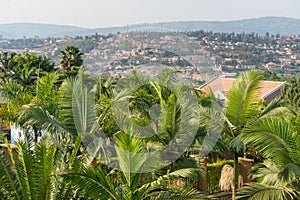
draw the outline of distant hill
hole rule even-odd
[[[44,38],[44,37],[53,36],[63,36],[65,35],[59,33],[70,32],[74,32],[83,30],[87,30],[87,29],[74,26],[58,25],[47,24],[27,23],[13,23],[11,24],[0,24],[0,36],[1,34],[3,38],[18,38],[29,37],[33,37],[38,36]]]
[[[201,30],[217,32],[234,32],[239,33],[243,32],[247,33],[254,32],[263,35],[267,32],[271,34],[276,34],[278,33],[286,35],[296,34],[296,35],[300,34],[300,19],[281,17],[261,17],[263,18],[246,19],[242,20],[228,21],[190,21],[168,22],[140,24],[118,27],[114,27],[90,29],[73,26],[58,25],[40,24],[26,23],[4,24],[0,25],[0,34],[5,38],[23,38],[23,36],[30,37],[38,36],[41,37],[46,37],[50,36],[54,37],[75,36],[91,35],[96,33],[100,34],[104,34],[130,31],[135,30],[141,30],[149,28],[152,28],[160,30],[185,31],[192,31]]]

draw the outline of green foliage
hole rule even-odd
[[[288,116],[268,116],[270,117],[259,119],[254,123],[250,124],[245,128],[241,138],[245,142],[260,153],[265,159],[261,168],[257,172],[258,182],[261,184],[252,184],[241,190],[240,195],[247,199],[257,199],[260,197],[264,197],[264,199],[274,199],[274,194],[278,194],[278,199],[298,199],[300,190],[299,188],[300,176],[300,147],[299,149],[300,143],[299,130],[296,125],[294,117]]]
[[[257,92],[259,82],[263,78],[255,72],[248,72],[240,76],[233,84],[228,93],[227,99],[228,101],[226,105],[226,113],[227,117],[231,124],[232,133],[235,137],[239,135],[243,127],[251,117],[253,117],[253,104],[258,101],[258,90]]]
[[[262,199],[267,200],[294,200],[299,199],[299,193],[296,192],[288,188],[283,187],[281,188],[276,187],[267,185],[254,183],[250,186],[247,186],[241,189],[238,193],[238,195],[236,199],[241,200],[258,200]]]
[[[58,111],[58,107],[59,97],[57,83],[58,83],[59,75],[56,73],[48,73],[39,79],[36,85],[36,93],[31,103],[40,106],[46,110],[50,113],[55,116],[57,116]]]
[[[59,176],[59,173],[73,166],[64,161],[69,157],[65,148],[61,148],[69,144],[70,140],[66,137],[61,144],[57,146],[50,142],[49,138],[45,138],[33,147],[32,140],[28,137],[26,141],[18,141],[16,152],[15,152],[10,148],[8,142],[6,141],[8,148],[9,156],[1,154],[0,157],[0,191],[1,197],[5,197],[5,199],[23,199],[36,200],[43,199],[47,200],[54,199],[70,199],[74,194],[66,184],[62,180]],[[76,154],[78,148],[74,148],[72,154]]]
[[[221,176],[221,172],[224,165],[229,165],[233,166],[234,161],[232,160],[222,160],[224,161],[219,161],[215,163],[209,164],[207,164],[207,179],[208,191],[211,193],[220,192],[221,190],[219,186],[219,181]]]
[[[61,61],[60,62],[62,71],[66,73],[70,76],[76,76],[81,66],[83,63],[82,55],[84,54],[80,51],[80,49],[74,46],[68,46],[64,49],[66,50],[61,51],[61,58],[60,56]]]
[[[18,120],[23,125],[46,130],[50,132],[51,139],[46,142],[37,143],[32,151],[30,143],[19,143],[20,159],[14,159],[12,164],[16,171],[12,170],[8,159],[1,160],[0,166],[1,188],[0,193],[14,199],[20,194],[20,199],[37,199],[37,195],[45,199],[61,199],[63,193],[67,195],[77,191],[81,198],[104,199],[190,199],[203,198],[187,187],[183,189],[173,187],[170,181],[179,177],[189,181],[199,175],[199,169],[193,160],[188,158],[192,147],[171,165],[151,173],[139,173],[145,170],[157,169],[158,163],[162,163],[158,154],[148,157],[143,155],[168,144],[177,135],[186,110],[201,109],[201,120],[192,115],[188,115],[184,119],[192,119],[185,129],[187,135],[191,132],[189,127],[197,127],[201,123],[193,145],[197,142],[201,144],[210,124],[205,124],[213,115],[216,120],[215,129],[223,125],[222,117],[226,117],[223,141],[217,143],[218,151],[224,151],[226,141],[228,149],[236,155],[244,152],[246,145],[259,152],[266,160],[261,168],[257,170],[259,184],[254,184],[241,190],[241,199],[252,196],[261,198],[268,194],[271,200],[273,191],[279,198],[293,199],[299,192],[300,163],[299,114],[295,116],[276,100],[265,106],[257,102],[258,96],[257,91],[259,82],[262,77],[253,71],[240,76],[229,91],[226,112],[221,111],[214,113],[210,108],[215,98],[205,96],[199,100],[203,106],[199,107],[190,105],[188,93],[184,84],[168,89],[163,85],[171,85],[176,81],[173,76],[173,72],[165,70],[161,73],[157,79],[152,79],[147,82],[145,77],[138,73],[132,73],[127,86],[122,84],[119,92],[115,90],[115,80],[101,78],[96,80],[94,90],[89,91],[81,70],[78,77],[72,77],[67,79],[60,85],[59,75],[55,73],[45,73],[29,87],[9,80],[1,88],[2,94],[9,100],[9,104],[1,106],[1,118],[7,120]],[[78,135],[91,134],[100,129],[113,141],[115,157],[111,157],[112,164],[108,167],[88,165],[95,158],[106,158],[104,151],[99,142],[95,152],[87,152],[89,148],[81,148],[85,138],[79,139]],[[225,160],[208,165],[208,188],[210,192],[220,192],[219,183],[222,167],[226,164],[233,166],[234,161]],[[129,118],[124,120],[124,127],[118,127],[112,112],[112,103],[119,101],[124,107],[124,99],[129,100]],[[147,126],[155,135],[148,138],[137,138],[138,130],[130,125]],[[80,163],[78,168],[72,165],[77,164],[78,150],[86,163]],[[135,81],[143,84],[132,92]],[[65,135],[70,135],[67,143],[60,143]],[[14,65],[14,61],[21,62],[13,59],[11,63],[5,61],[7,65]],[[63,180],[58,174],[63,172]],[[70,153],[69,149],[74,147],[74,151]],[[119,169],[115,167],[117,159]],[[294,89],[293,94],[298,91]],[[71,185],[73,192],[69,189]],[[87,84],[92,85],[92,81]]]
[[[21,113],[22,106],[30,103],[33,97],[32,91],[24,86],[13,81],[10,81],[4,85],[0,88],[1,93],[6,103],[1,105],[0,109],[1,111],[0,117],[1,119],[6,121],[6,123],[14,122],[18,122],[18,119]]]
[[[288,106],[294,108],[292,109],[300,110],[300,76],[296,77],[293,77],[288,80],[286,85],[283,88],[281,94],[281,98],[283,102],[284,103]]]
[[[54,71],[54,64],[48,58],[37,55],[26,51],[21,54],[14,54],[16,53],[9,54],[5,52],[0,57],[1,67],[2,75],[1,73],[2,84],[7,82],[11,80],[15,81],[15,82],[24,86],[30,86],[35,84],[39,77],[42,77],[45,73]]]
[[[63,175],[64,180],[70,184],[84,197],[95,199],[133,200],[148,199],[202,199],[200,198],[208,199],[198,194],[197,195],[195,190],[188,188],[183,189],[171,187],[168,182],[171,177],[180,177],[184,178],[191,177],[198,170],[189,168],[181,169],[163,174],[158,177],[153,177],[146,182],[141,183],[142,170],[149,170],[151,166],[155,166],[159,161],[159,157],[155,156],[147,157],[143,154],[138,154],[148,152],[140,138],[133,137],[129,131],[133,131],[132,129],[128,129],[123,133],[116,135],[116,142],[115,140],[118,163],[119,161],[120,170],[114,168],[106,170],[104,167],[100,166],[92,167],[94,166],[84,167],[78,172],[72,173],[67,173]]]
[[[278,78],[278,75],[273,71],[266,70],[265,72],[264,70],[263,77],[264,75],[264,80],[271,81],[277,81],[281,80],[279,76]]]

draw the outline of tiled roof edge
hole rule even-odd
[[[220,78],[220,76],[217,76],[213,78],[204,84],[202,85],[198,88],[196,88],[200,90],[201,89],[210,83],[218,78]]]
[[[263,99],[267,98],[267,97],[279,89],[285,84],[286,84],[286,82],[282,82],[281,84],[277,86],[273,89],[261,97]]]

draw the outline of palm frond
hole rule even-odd
[[[241,200],[262,200],[260,199],[269,200],[275,200],[273,199],[280,200],[295,200],[299,198],[299,194],[291,189],[282,187],[284,188],[270,186],[262,184],[260,184],[254,183],[256,184],[252,184],[249,186],[244,187],[239,191],[236,199]]]
[[[165,181],[172,177],[190,178],[196,177],[195,176],[195,174],[198,174],[199,170],[198,168],[183,168],[185,169],[180,169],[169,173],[158,177],[157,179],[149,183],[143,185],[142,187],[147,187],[145,188],[154,187],[161,184]]]
[[[117,155],[120,168],[126,180],[126,184],[130,187],[133,188],[137,187],[137,186],[139,182],[140,174],[142,171],[144,166],[145,166],[147,158],[145,148],[143,148],[141,144],[142,144],[141,139],[134,137],[130,135],[132,132],[131,130],[125,130],[125,132],[130,134],[118,134],[115,141],[116,145],[115,147]]]
[[[82,72],[81,71],[79,78],[77,78],[73,85],[72,98],[72,107],[73,117],[77,132],[80,134],[90,133],[96,121],[96,116],[94,108],[95,107],[94,102],[93,96],[92,95],[88,90],[84,83],[84,76]]]
[[[99,167],[98,168],[94,167],[87,167],[86,169],[84,166],[80,173],[71,173],[63,174],[62,176],[65,181],[69,183],[73,186],[77,188],[79,188],[79,193],[85,196],[86,197],[94,199],[113,199],[118,200],[116,193],[115,193],[113,185],[110,179],[103,170]]]
[[[75,137],[77,134],[76,128],[74,123],[72,107],[73,87],[74,84],[76,80],[74,79],[76,78],[69,78],[64,81],[59,89],[61,97],[60,96],[59,103],[59,116],[60,116],[58,120],[65,126],[68,131],[69,132]]]
[[[165,191],[164,191],[157,193],[157,196],[153,196],[149,198],[152,200],[170,200],[168,199],[176,200],[212,200],[213,198],[205,196],[202,194],[197,193],[195,189],[187,187],[188,188],[181,189],[177,188],[176,190],[172,189]]]
[[[278,99],[274,99],[276,100],[271,101],[262,111],[256,118],[255,120],[266,117],[270,117],[277,116],[275,117],[281,116],[285,114],[287,113],[285,112],[289,112],[291,111],[287,108],[282,106],[282,104],[280,100]]]
[[[273,160],[279,164],[283,164],[284,165],[288,163],[293,162],[291,157],[290,157],[289,153],[290,146],[296,146],[295,139],[296,139],[294,134],[292,134],[292,125],[285,120],[281,119],[270,119],[266,118],[266,119],[259,120],[251,124],[245,128],[241,137],[243,141],[244,141],[260,152],[264,157]]]
[[[34,175],[36,187],[34,191],[35,191],[35,198],[50,199],[51,197],[51,193],[54,192],[53,189],[52,176],[54,175],[53,172],[55,171],[56,153],[57,150],[55,146],[49,145],[51,144],[44,142],[46,143],[39,143],[35,146],[34,157],[34,164],[38,165],[35,168]]]
[[[26,126],[28,125],[38,127],[42,130],[43,129],[51,131],[59,131],[63,132],[68,133],[68,131],[65,126],[64,124],[63,124],[46,110],[41,107],[35,105],[29,104],[30,105],[25,105],[23,106],[23,110],[19,118],[19,122],[21,126]]]
[[[286,165],[279,175],[280,179],[281,177],[283,181],[288,182],[298,182],[300,179],[299,180],[300,174],[300,164],[298,164],[290,163]]]
[[[258,90],[260,81],[261,81],[263,77],[254,72],[247,72],[240,76],[233,84],[231,88],[228,93],[226,105],[226,114],[229,120],[236,128],[240,129],[248,120],[254,113],[252,109],[253,108],[252,104],[258,101],[259,97]]]
[[[1,176],[0,182],[1,188],[0,193],[7,198],[15,199],[19,199],[21,198],[19,195],[20,192],[17,186],[18,182],[16,181],[16,177],[12,167],[11,165],[11,161],[8,159],[14,159],[6,156],[1,153],[0,154],[0,178]]]

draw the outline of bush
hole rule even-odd
[[[207,164],[207,185],[209,193],[213,193],[220,192],[221,190],[219,186],[219,182],[221,175],[221,173],[223,166],[227,164],[233,166],[234,161],[232,160],[222,160],[224,161],[219,161],[215,163],[209,164]]]

